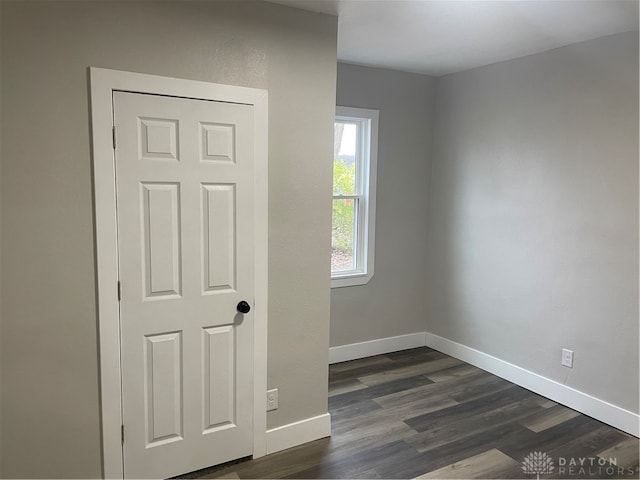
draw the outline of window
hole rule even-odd
[[[377,150],[378,110],[373,110],[343,107],[337,107],[334,134],[333,200],[331,275],[333,288],[367,284],[373,275],[374,267],[375,197]]]

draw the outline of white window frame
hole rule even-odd
[[[356,154],[356,173],[359,177],[355,184],[362,187],[352,195],[332,195],[332,202],[337,199],[357,199],[358,208],[356,220],[355,239],[354,245],[356,268],[351,270],[331,272],[331,287],[335,288],[362,285],[368,284],[374,273],[375,245],[375,223],[378,135],[378,127],[379,111],[377,110],[337,106],[335,122],[343,121],[356,124],[358,128],[358,146]]]

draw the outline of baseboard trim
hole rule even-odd
[[[414,348],[425,346],[425,332],[416,333],[384,338],[329,348],[329,363],[332,364],[382,354]]]
[[[466,362],[571,408],[617,428],[637,437],[640,433],[640,415],[634,413],[585,393],[512,364],[467,346],[430,333],[425,333],[426,346]]]
[[[532,391],[635,436],[640,436],[640,415],[525,369],[478,350],[428,332],[417,333],[362,342],[330,348],[329,359],[330,364],[424,346],[429,347],[478,367]]]
[[[331,436],[331,418],[329,412],[318,416],[305,419],[285,425],[271,429],[266,431],[266,453],[270,454],[312,441]]]

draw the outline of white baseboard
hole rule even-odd
[[[475,349],[428,332],[409,334],[329,348],[329,360],[330,364],[424,346],[432,348],[459,359],[569,407],[637,437],[640,435],[640,415],[622,408],[510,363]]]
[[[332,364],[361,358],[414,348],[425,346],[425,332],[416,333],[379,339],[357,343],[333,347],[329,348],[329,363]]]
[[[290,448],[304,443],[331,436],[331,418],[329,413],[309,418],[289,424],[271,429],[266,431],[266,453],[269,454]]]
[[[562,384],[472,348],[430,333],[425,333],[426,346],[466,362],[532,391],[617,428],[637,437],[640,433],[640,415],[624,409]]]

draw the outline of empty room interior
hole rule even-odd
[[[337,0],[0,1],[0,478],[433,478],[639,478],[640,391],[639,272],[639,2],[635,0],[553,1]]]

